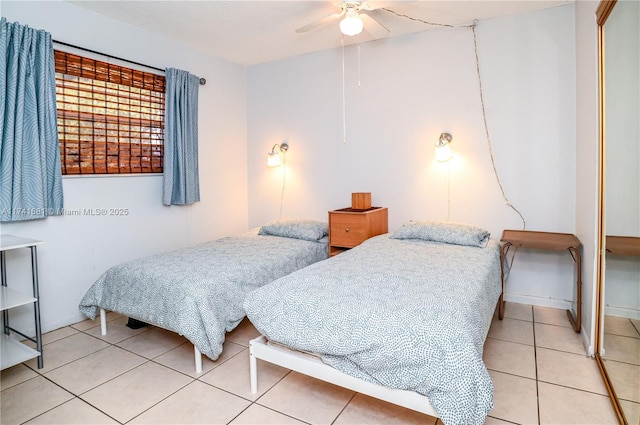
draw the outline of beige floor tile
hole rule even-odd
[[[584,355],[576,354],[542,348],[538,348],[536,353],[537,357],[537,363],[538,377],[539,381],[555,384],[600,394],[607,395],[607,391],[605,386],[599,369],[595,360]]]
[[[526,344],[530,345],[534,345],[533,332],[533,326],[531,322],[506,318],[502,320],[494,319],[492,322],[488,335],[489,336],[497,339]]]
[[[536,346],[539,347],[552,349],[579,354],[586,355],[586,352],[579,334],[570,328],[559,326],[536,323],[534,324],[535,330]]]
[[[90,390],[140,365],[148,360],[140,356],[134,354],[115,346],[109,346],[109,347],[65,365],[45,374],[46,377],[74,394],[78,395]]]
[[[565,327],[572,327],[571,323],[567,315],[567,310],[563,309],[559,309],[547,307],[537,306],[533,306],[533,310],[534,320],[536,323],[540,323],[553,325]]]
[[[68,326],[49,332],[42,335],[42,341],[43,345],[45,345],[67,337],[77,333],[80,331]]]
[[[230,425],[258,425],[256,424],[265,425],[303,425],[305,423],[275,411],[256,404],[253,404],[232,421],[231,420]]]
[[[609,316],[605,316],[604,323],[604,334],[611,334],[636,338],[640,338],[640,334],[634,325],[631,319],[620,317]]]
[[[94,425],[99,425],[118,424],[118,422],[78,398],[75,398],[41,415],[30,421],[25,423],[29,425],[62,425],[85,425],[89,424]]]
[[[81,321],[70,326],[80,331],[85,331],[89,329],[93,328],[97,326],[99,327],[101,322],[100,321],[99,310],[97,316],[94,320],[88,319]],[[106,319],[107,323],[124,318],[126,324],[126,317],[118,313],[112,312],[106,312]]]
[[[524,304],[509,302],[505,302],[505,310],[504,317],[514,319],[520,320],[527,321],[531,322],[533,320],[532,313],[532,306]]]
[[[588,425],[616,425],[618,422],[611,404],[609,397],[601,395],[565,387],[539,382],[538,386],[539,398],[540,424],[546,424],[571,425],[575,424]]]
[[[355,396],[334,422],[335,425],[342,425],[355,424],[370,425],[377,424],[384,425],[388,424],[403,425],[435,425],[437,420],[436,418],[392,404],[361,394],[356,394]]]
[[[489,372],[494,386],[494,407],[489,413],[490,417],[520,424],[538,424],[536,381],[531,379],[511,375],[490,370]]]
[[[37,416],[73,398],[73,395],[62,389],[40,376],[34,378],[4,390],[0,394],[0,403],[1,407],[0,416],[0,423],[8,425],[20,424]]]
[[[37,359],[29,360],[26,364],[41,373],[45,373],[59,367],[102,349],[106,348],[109,345],[103,341],[97,339],[83,333],[77,333],[68,337],[64,338],[43,346],[43,369],[37,369]]]
[[[605,366],[618,398],[637,403],[640,403],[640,366],[609,360],[605,360]]]
[[[238,415],[251,404],[251,402],[198,381],[194,381],[133,419],[129,424],[226,424]]]
[[[231,341],[238,344],[248,347],[251,339],[257,338],[260,334],[246,316],[241,323],[232,331],[228,333],[225,338],[227,341]]]
[[[627,423],[632,424],[640,424],[640,404],[621,400],[621,404],[623,412],[627,421]]]
[[[75,329],[81,331],[85,331],[92,328],[99,326],[100,326],[100,322],[99,315],[96,319],[92,320],[87,318],[87,319],[77,323],[70,325]]]
[[[630,319],[635,328],[638,333],[640,333],[640,319]]]
[[[183,344],[154,359],[154,361],[195,378],[202,375],[219,366],[227,360],[242,351],[244,347],[234,343],[226,341],[223,345],[223,352],[215,362],[205,355],[201,355],[202,363],[202,372],[198,375],[195,370],[195,361],[194,346],[188,341]]]
[[[512,422],[505,421],[495,418],[488,416],[485,421],[484,425],[505,425],[512,424]]]
[[[76,329],[80,331],[84,331],[93,327],[100,326],[100,322],[99,309],[96,318],[92,320],[87,318],[87,319],[72,325],[71,326]],[[106,312],[106,319],[107,323],[124,318],[126,324],[127,317],[115,312]]]
[[[605,348],[605,359],[612,360],[640,365],[640,339],[608,334],[603,336],[603,344]]]
[[[258,379],[258,393],[252,394],[250,390],[249,350],[244,348],[243,352],[236,355],[211,371],[199,378],[200,380],[237,395],[250,400],[256,400],[283,378],[289,371],[289,370],[273,364],[259,360],[257,361]]]
[[[107,334],[102,336],[99,320],[98,321],[98,326],[90,328],[84,331],[86,333],[100,339],[113,344],[119,343],[128,339],[149,331],[154,328],[151,326],[144,327],[137,329],[132,329],[126,326],[128,319],[127,317],[120,317],[110,321],[108,319],[107,328]]]
[[[192,382],[192,379],[184,375],[152,362],[148,362],[82,395],[81,398],[120,422],[126,422],[153,406],[181,388]]]
[[[0,378],[0,389],[4,390],[34,377],[38,376],[38,374],[23,364],[19,364],[1,371]]]
[[[155,327],[150,327],[148,331],[139,334],[116,344],[116,345],[149,359],[153,359],[179,346],[188,341],[187,339],[174,332]]]
[[[327,424],[332,423],[353,396],[354,392],[292,371],[257,401],[258,404],[268,407],[305,422],[316,424]]]
[[[488,369],[534,379],[536,379],[536,367],[535,350],[533,346],[529,345],[500,340],[493,338],[487,338],[485,343],[483,355],[484,362]]]

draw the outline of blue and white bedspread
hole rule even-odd
[[[328,257],[326,238],[320,242],[275,236],[259,235],[250,232],[239,236],[227,237],[195,246],[163,253],[117,265],[109,269],[93,284],[80,302],[80,312],[93,319],[101,307],[178,333],[186,337],[204,354],[214,360],[220,355],[226,332],[235,328],[245,316],[242,304],[246,293],[303,267]]]
[[[493,385],[482,359],[483,347],[501,289],[499,243],[491,241],[483,248],[424,241],[392,239],[386,234],[368,240],[356,248],[291,274],[248,294],[244,306],[248,317],[258,330],[270,340],[281,343],[291,348],[316,353],[326,363],[347,374],[386,386],[414,391],[427,396],[445,424],[483,424],[487,414],[493,407]]]

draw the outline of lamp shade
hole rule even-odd
[[[450,146],[452,140],[452,136],[448,133],[441,133],[439,140],[435,144],[435,159],[440,162],[446,162],[452,159],[453,155]]]
[[[453,155],[451,150],[449,144],[447,144],[440,146],[436,146],[435,151],[435,157],[437,161],[442,162],[446,162],[453,158],[452,157]]]
[[[357,14],[358,13],[351,13],[346,16],[340,23],[340,29],[343,34],[349,36],[353,36],[358,34],[362,32],[363,28],[363,22]]]
[[[267,165],[270,167],[276,167],[281,165],[281,160],[279,152],[269,152],[267,161]]]

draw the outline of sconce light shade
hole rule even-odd
[[[283,155],[288,149],[288,144],[286,141],[280,144],[274,144],[271,150],[268,154],[267,164],[269,167],[273,167],[280,166],[282,162],[280,154],[282,151]],[[275,149],[278,148],[278,150]]]
[[[281,165],[281,161],[280,154],[277,152],[273,152],[273,151],[268,153],[267,165],[270,167],[275,167]]]
[[[452,140],[452,136],[447,133],[441,133],[438,142],[435,143],[435,157],[437,161],[442,162],[446,162],[452,159],[453,154],[449,146]]]
[[[361,33],[363,29],[363,22],[359,16],[355,8],[348,8],[347,11],[346,16],[339,24],[341,32],[345,35],[349,36],[353,36]]]

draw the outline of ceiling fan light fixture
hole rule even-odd
[[[353,36],[361,33],[363,29],[363,22],[355,9],[349,8],[347,11],[346,16],[340,23],[340,29],[343,34],[349,36]]]

